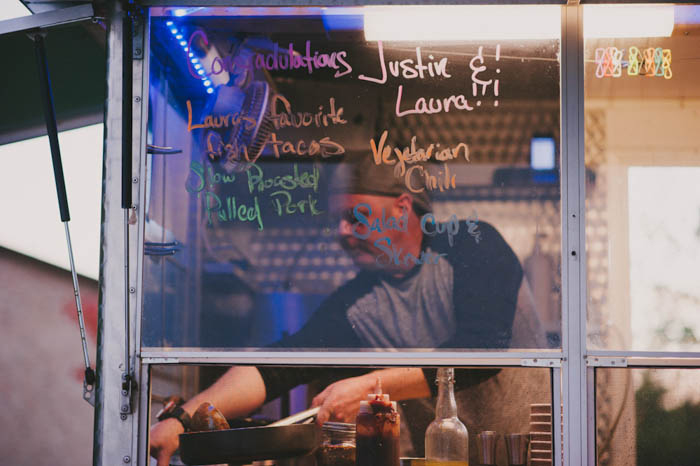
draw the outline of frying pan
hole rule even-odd
[[[199,465],[229,463],[237,463],[241,464],[259,460],[290,458],[310,454],[320,443],[320,430],[316,423],[300,424],[292,424],[300,420],[311,418],[318,412],[318,407],[300,413],[267,426],[187,433],[180,434],[180,457],[185,464],[192,465]]]

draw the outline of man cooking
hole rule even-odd
[[[340,244],[361,270],[359,274],[330,295],[299,332],[284,338],[272,346],[283,348],[333,349],[372,348],[450,349],[545,348],[544,337],[530,300],[519,261],[510,247],[496,230],[484,221],[468,226],[464,219],[451,227],[435,223],[427,191],[410,193],[390,166],[374,164],[372,157],[363,157],[357,162],[343,164],[331,184],[329,208],[337,218]],[[329,372],[328,368],[304,368],[284,371],[270,367],[239,366],[231,368],[214,384],[185,403],[182,408],[191,415],[202,402],[209,401],[228,418],[244,416],[297,385],[310,382]],[[434,390],[435,370],[415,368],[391,368],[372,371],[356,371],[349,377],[330,384],[313,399],[312,405],[321,407],[316,421],[321,424],[328,419],[353,423],[360,401],[373,391],[379,376],[383,390],[395,401],[429,397]],[[159,466],[167,466],[169,458],[178,447],[178,435],[185,430],[179,419],[167,419],[153,426],[150,438],[151,455],[157,458]],[[458,386],[475,386],[494,376],[499,370],[472,370],[457,378]]]

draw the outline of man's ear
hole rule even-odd
[[[398,209],[401,215],[405,211],[409,213],[413,211],[413,199],[411,195],[407,193],[403,193],[398,197],[394,200],[394,206]]]

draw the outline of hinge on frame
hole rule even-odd
[[[584,356],[586,366],[591,367],[627,367],[627,359],[622,357],[612,357],[590,356]]]
[[[561,359],[549,358],[533,358],[531,359],[521,359],[521,366],[528,367],[561,367]]]

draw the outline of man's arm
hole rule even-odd
[[[220,411],[228,419],[245,415],[253,411],[264,403],[266,391],[265,386],[258,370],[252,366],[237,366],[230,369],[212,385],[186,402],[182,407],[191,417],[202,402],[208,401]],[[184,433],[184,428],[177,419],[167,419],[154,425],[150,432],[150,452],[158,461],[158,466],[168,466],[170,458],[179,445],[179,434]]]
[[[265,386],[257,368],[253,366],[236,366],[231,368],[212,385],[189,400],[182,406],[191,416],[201,403],[208,401],[213,405],[228,419],[244,416],[261,406],[265,399]]]
[[[367,395],[375,392],[377,385],[377,380],[380,379],[382,392],[389,394],[392,400],[397,401],[413,398],[427,397],[431,394],[422,370],[418,368],[392,368],[375,371],[356,377],[341,380],[330,385],[315,397],[312,402],[312,406],[320,406],[320,410],[317,416],[317,423],[322,424],[330,419],[345,422],[354,422],[359,409],[360,401],[367,399]]]

